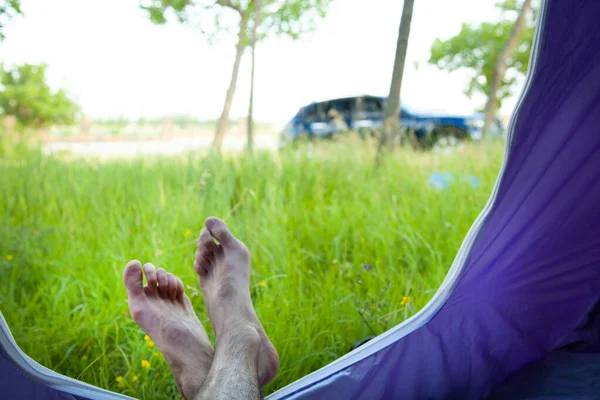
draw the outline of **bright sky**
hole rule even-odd
[[[82,105],[84,112],[93,118],[125,117],[130,119],[178,114],[192,115],[202,119],[214,119],[220,114],[230,77],[234,54],[235,37],[225,38],[211,47],[198,31],[174,22],[163,26],[152,25],[136,0],[21,0],[25,16],[13,21],[6,30],[7,39],[0,46],[0,63],[49,63],[49,80],[53,87],[62,87]],[[286,39],[270,39],[257,47],[256,119],[281,123],[289,119],[299,107],[315,100],[362,93],[388,95],[402,4],[400,0],[335,0],[325,19],[320,21],[316,32],[297,42]],[[436,37],[447,38],[459,32],[461,23],[495,19],[498,15],[494,7],[494,0],[416,0],[402,91],[402,100],[413,107],[454,112],[471,112],[481,104],[481,99],[468,99],[463,93],[468,77],[465,73],[447,74],[426,63],[432,43]],[[250,55],[248,51],[243,59],[232,114],[234,118],[247,114],[250,67]],[[503,112],[511,112],[515,99],[504,103]]]

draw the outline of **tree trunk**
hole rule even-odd
[[[391,84],[384,114],[383,129],[380,139],[378,149],[378,156],[386,146],[392,147],[393,143],[398,135],[400,114],[400,97],[402,80],[410,32],[410,28],[413,12],[414,0],[404,0],[402,15],[400,24]]]
[[[254,0],[254,21],[252,33],[251,54],[251,73],[250,90],[249,111],[248,109],[247,145],[248,151],[252,151],[253,147],[253,133],[254,123],[253,112],[254,104],[255,60],[255,56],[257,37],[257,28],[260,22],[260,14],[261,0]]]
[[[236,46],[236,54],[230,83],[227,92],[225,101],[221,115],[218,121],[216,130],[212,146],[213,150],[220,151],[224,136],[228,128],[229,120],[229,116],[233,98],[235,93],[241,59],[246,45],[246,33],[248,22],[248,18],[247,14],[241,14],[240,28],[238,36],[238,42]]]
[[[508,59],[512,54],[517,46],[525,25],[525,17],[528,11],[531,7],[531,0],[525,0],[503,50],[498,55],[491,78],[488,99],[485,108],[485,117],[482,138],[488,138],[490,133],[492,125],[496,116],[498,105],[498,100],[497,93],[505,74],[507,67],[506,63]]]

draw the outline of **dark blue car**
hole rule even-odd
[[[302,137],[330,137],[338,132],[353,131],[374,133],[382,128],[386,97],[365,95],[363,96],[349,97],[316,102],[301,108],[284,129],[282,136],[284,142],[295,140]],[[418,112],[402,105],[400,121],[400,126],[408,131],[413,132],[417,140],[425,147],[446,147],[453,146],[464,140],[473,140],[477,141],[481,139],[484,120],[483,114],[463,115],[446,115],[431,113]],[[503,128],[500,121],[496,120],[492,132],[494,136],[501,137],[503,133]]]

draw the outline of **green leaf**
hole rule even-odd
[[[234,31],[238,31],[240,18],[235,25],[231,25],[230,18],[224,18],[223,12],[235,13],[239,16],[245,15],[250,22],[243,37],[249,38],[253,28],[255,7],[254,0],[214,0],[210,1],[174,0],[140,0],[140,8],[147,12],[150,20],[157,24],[164,24],[168,22],[171,16],[180,23],[198,27],[210,43],[214,42],[219,34],[224,34]],[[259,40],[264,40],[271,36],[286,36],[295,40],[315,30],[317,20],[324,17],[330,4],[334,0],[262,0],[261,4],[260,19],[257,35]],[[249,45],[249,41],[245,41],[244,45]]]
[[[514,13],[520,9],[522,2],[515,0],[504,0],[496,3],[502,18],[495,22],[484,22],[477,25],[463,24],[460,31],[457,35],[446,40],[436,39],[431,47],[429,62],[442,70],[450,72],[458,70],[469,70],[472,74],[472,78],[465,90],[465,94],[470,97],[477,92],[487,96],[489,89],[489,84],[498,55],[503,50],[516,18]],[[515,51],[508,61],[508,67],[498,93],[498,97],[500,102],[510,96],[513,92],[517,82],[516,76],[522,76],[527,72],[537,12],[534,8],[528,15],[525,24],[525,29],[520,39],[520,43]]]
[[[63,90],[52,91],[46,81],[47,64],[33,65],[28,63],[11,68],[6,68],[0,65],[0,104],[0,109],[3,115],[14,115],[21,126],[38,128],[58,124],[73,124],[77,119],[79,108],[67,95]]]
[[[18,15],[22,15],[21,4],[20,0],[0,0],[0,42],[5,39],[5,35],[3,31],[6,25],[6,22],[11,20]]]

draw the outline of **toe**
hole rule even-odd
[[[140,296],[143,292],[143,279],[142,268],[141,263],[137,260],[131,260],[126,266],[123,275],[123,281],[126,288],[129,296]]]
[[[184,287],[183,283],[181,279],[177,277],[176,280],[176,298],[178,299],[182,297],[184,293]]]
[[[155,293],[157,290],[158,281],[155,267],[150,263],[146,263],[144,266],[144,272],[146,276],[147,283],[147,287],[150,293]]]
[[[205,277],[208,273],[207,267],[208,268],[209,267],[208,263],[209,262],[204,259],[200,260],[196,259],[194,261],[194,269],[199,276],[201,277]]]
[[[162,296],[168,296],[168,277],[166,272],[163,268],[159,268],[157,271],[158,287],[159,294]]]
[[[201,250],[204,248],[210,251],[213,256],[217,256],[221,253],[221,249],[215,242],[207,228],[203,228],[200,233],[199,241],[197,241],[198,249]]]
[[[230,232],[224,221],[214,217],[211,217],[206,220],[205,224],[212,236],[219,241],[219,248],[223,253],[224,255],[231,254],[235,254],[244,262],[249,262],[250,258],[250,254],[246,246]]]
[[[168,285],[168,295],[171,299],[175,300],[177,293],[177,277],[171,273],[167,273]]]
[[[229,230],[227,224],[223,221],[215,217],[210,217],[204,222],[208,230],[213,237],[218,240],[220,244],[226,248],[226,247],[234,245],[237,241],[237,240]]]
[[[195,253],[195,266],[197,264],[204,269],[207,273],[211,270],[213,257],[212,253],[206,248],[200,248]],[[197,268],[195,267],[196,271],[199,273]]]

